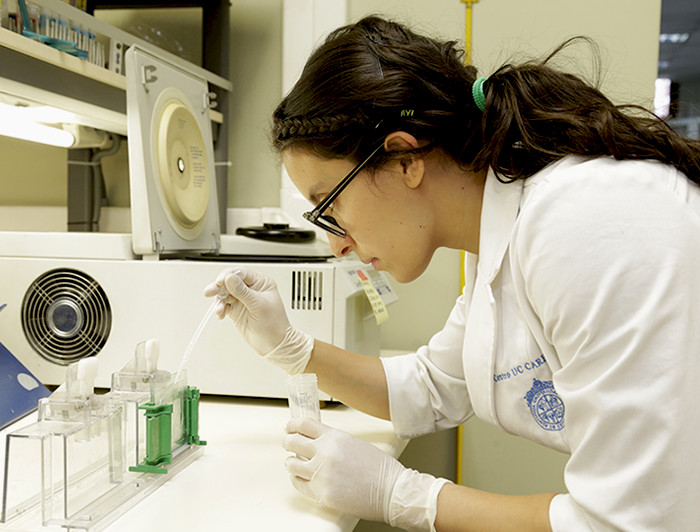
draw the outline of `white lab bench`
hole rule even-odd
[[[107,532],[167,530],[185,530],[215,532],[237,530],[327,532],[351,531],[357,525],[358,519],[320,506],[296,491],[291,484],[283,464],[287,453],[282,447],[285,423],[290,416],[286,401],[204,396],[200,404],[200,437],[207,442],[200,457],[125,513],[106,528]],[[374,418],[342,405],[332,403],[322,410],[322,421],[372,443],[397,458],[408,443],[395,435],[389,422]],[[0,449],[4,457],[5,435],[12,427],[1,432]],[[17,530],[8,524],[0,525],[0,530]],[[50,530],[45,527],[31,530]],[[28,417],[35,420],[35,413]]]

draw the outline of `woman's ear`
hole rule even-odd
[[[395,162],[406,185],[410,188],[417,188],[421,183],[424,176],[425,167],[423,158],[409,151],[419,147],[420,145],[417,139],[412,135],[403,131],[395,131],[387,136],[385,140],[385,150],[388,152],[408,152],[398,157]]]

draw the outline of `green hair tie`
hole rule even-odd
[[[476,79],[472,86],[472,93],[473,99],[476,105],[480,111],[484,112],[486,104],[486,99],[483,88],[484,85],[487,80],[485,77],[481,77]]]

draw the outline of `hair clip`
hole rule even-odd
[[[377,37],[372,36],[374,35],[366,34],[367,38],[374,43],[381,46],[389,46],[384,43]]]

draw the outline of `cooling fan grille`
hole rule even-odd
[[[37,278],[27,290],[22,305],[22,326],[26,337],[32,347],[43,357],[52,362],[67,365],[87,356],[96,355],[104,347],[111,329],[111,308],[106,294],[100,285],[92,277],[78,270],[64,268],[49,271]]]
[[[295,310],[323,310],[323,272],[319,271],[292,271],[291,294],[291,308]]]

